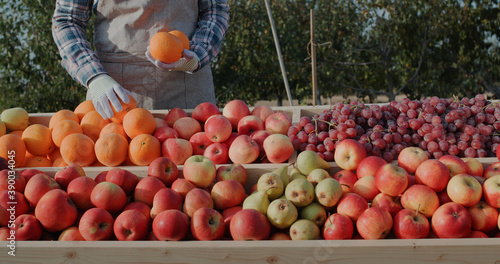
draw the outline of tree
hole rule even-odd
[[[84,100],[86,89],[73,80],[60,64],[60,56],[52,38],[51,27],[51,20],[55,6],[55,1],[39,1],[14,0],[10,1],[2,1],[0,5],[2,10],[2,19],[0,23],[1,32],[0,39],[0,71],[0,86],[2,90],[0,98],[0,110],[20,105],[30,112],[51,112],[63,109],[74,109],[78,103]],[[92,32],[92,26],[88,29],[89,37]]]

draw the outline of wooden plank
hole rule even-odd
[[[359,240],[327,241],[323,240],[307,241],[188,241],[169,242],[149,241],[118,242],[116,241],[76,242],[42,241],[17,241],[16,256],[7,255],[5,248],[0,256],[1,263],[114,263],[253,263],[393,263],[498,263],[500,259],[498,252],[500,238],[475,238],[473,239],[435,239],[403,240],[390,239],[380,240]],[[6,248],[6,242],[2,241],[0,247]]]

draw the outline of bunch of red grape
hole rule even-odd
[[[432,97],[421,100],[412,100],[405,98],[399,102],[395,101],[382,105],[375,104],[369,105],[353,101],[349,104],[336,103],[326,110],[311,117],[304,116],[288,130],[288,135],[297,151],[310,150],[315,151],[327,161],[333,161],[335,147],[337,143],[344,139],[350,138],[359,141],[365,148],[368,155],[380,156],[389,162],[396,160],[400,151],[406,147],[413,146],[419,147],[426,151],[429,158],[438,158],[444,155],[454,155],[460,157],[493,157],[500,142],[500,104],[488,101],[483,94],[479,94],[472,98],[445,98]]]

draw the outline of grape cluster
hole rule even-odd
[[[500,141],[500,104],[488,101],[483,94],[479,94],[472,98],[446,98],[433,97],[420,100],[411,100],[407,98],[382,105],[374,104],[369,105],[354,101],[348,104],[336,103],[326,110],[311,117],[302,116],[299,121],[290,127],[287,134],[297,151],[310,150],[317,152],[325,161],[333,161],[336,144],[342,140],[349,138],[357,140],[365,147],[368,155],[380,156],[389,162],[396,160],[400,151],[406,147],[413,146],[419,147],[425,151],[429,158],[438,158],[444,155],[454,155],[460,157],[474,157],[478,158],[494,156]]]

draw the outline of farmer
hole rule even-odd
[[[193,108],[201,102],[215,102],[214,86],[210,63],[221,49],[221,43],[228,27],[229,15],[229,7],[226,0],[194,0],[172,1],[150,0],[133,1],[117,0],[57,0],[53,20],[52,33],[62,58],[62,65],[75,80],[87,87],[87,99],[91,99],[97,111],[105,119],[112,117],[113,113],[110,103],[117,111],[121,111],[121,101],[128,103],[130,94],[137,102],[139,107],[150,109]],[[190,38],[190,50],[184,49],[183,56],[179,61],[171,64],[164,64],[147,55],[149,41],[153,35],[160,31],[180,30]],[[86,36],[86,28],[91,16],[92,10],[96,16],[94,28],[94,52]]]

